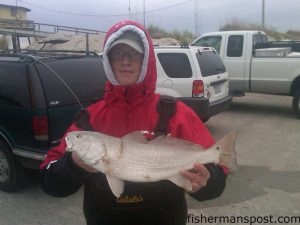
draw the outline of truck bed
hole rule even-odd
[[[269,48],[255,49],[254,52],[254,57],[285,57],[291,53],[291,47],[286,47],[288,48]]]
[[[268,48],[283,48],[290,47],[292,52],[300,52],[300,40],[293,40],[289,41],[271,41],[264,43],[257,43],[254,47],[255,49]]]

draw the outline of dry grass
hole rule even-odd
[[[186,45],[190,43],[196,38],[193,33],[190,32],[185,30],[185,31],[174,30],[174,31],[169,32],[159,27],[154,25],[150,25],[147,29],[149,32],[152,38],[156,39],[165,38],[173,38],[179,41],[180,43],[180,45]]]
[[[0,50],[7,50],[8,48],[8,46],[5,38],[4,37],[0,37]]]
[[[275,28],[270,27],[266,26],[263,30],[261,25],[252,23],[242,22],[241,20],[237,19],[233,19],[231,22],[227,23],[220,28],[220,31],[241,30],[262,30],[266,32],[270,41],[275,40],[300,40],[300,31],[294,30],[289,30],[285,33],[277,31]],[[156,39],[163,38],[172,38],[177,39],[180,43],[181,45],[185,45],[192,42],[196,38],[193,33],[192,33],[188,31],[180,31],[176,30],[169,32],[159,27],[154,25],[151,25],[147,28],[152,38]]]
[[[274,28],[270,27],[266,27],[263,29],[261,25],[249,23],[242,22],[237,19],[233,19],[231,22],[227,23],[220,28],[220,31],[240,30],[263,30],[268,36],[270,40],[295,40],[300,39],[300,31],[290,30],[285,33],[280,32],[278,31]]]

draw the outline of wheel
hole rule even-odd
[[[299,89],[295,92],[293,100],[293,109],[297,116],[300,118],[300,89]]]
[[[18,161],[16,161],[10,149],[7,145],[6,143],[1,140],[0,141],[0,190],[7,192],[13,192],[24,186],[27,182],[25,181],[28,181],[28,174],[25,168],[24,168],[20,165]]]

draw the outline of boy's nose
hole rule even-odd
[[[131,62],[131,56],[130,58],[129,54],[124,54],[124,56],[122,58],[122,62],[127,64]]]

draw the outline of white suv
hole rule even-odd
[[[229,78],[224,65],[217,52],[213,48],[209,47],[188,46],[182,47],[155,47],[155,51],[157,70],[157,85],[156,92],[165,95],[176,97],[192,108],[203,121],[207,121],[210,117],[227,109],[231,105],[232,98],[229,94]]]

